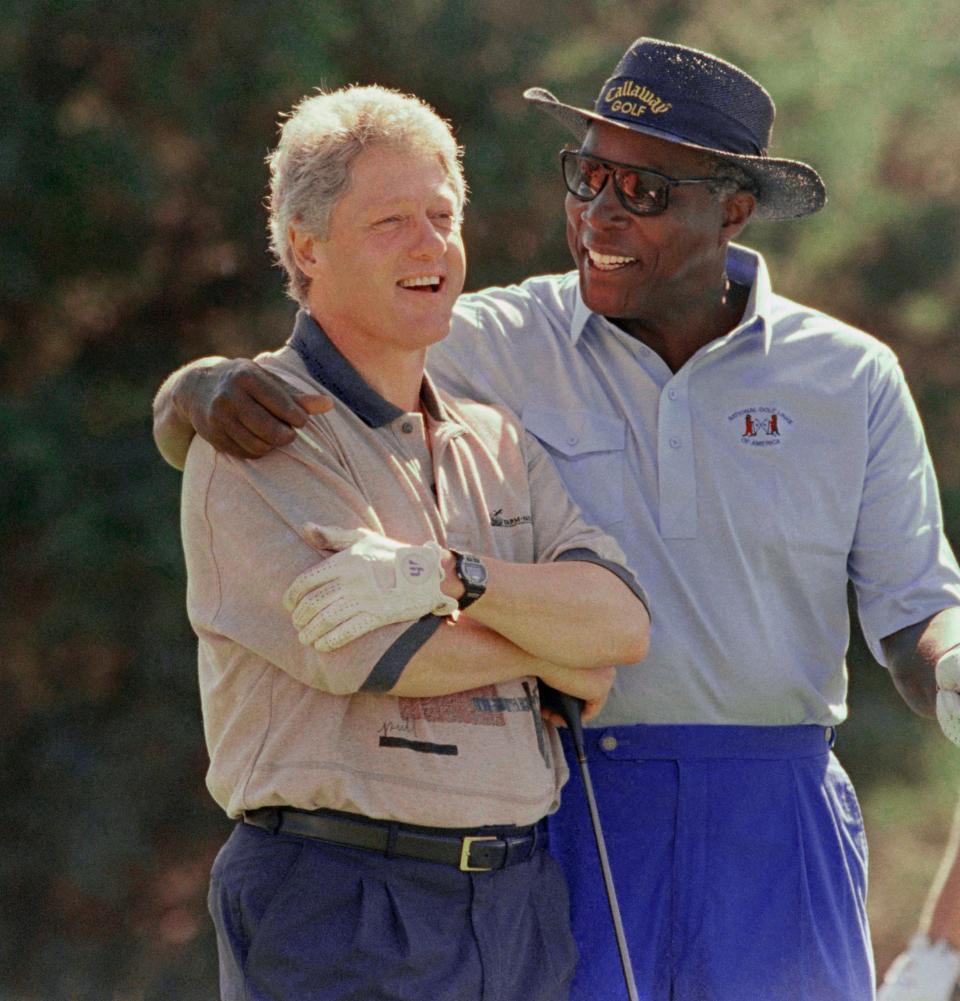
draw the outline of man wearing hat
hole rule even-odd
[[[856,796],[831,748],[846,711],[847,583],[853,581],[867,643],[912,709],[929,716],[936,708],[947,733],[960,734],[960,572],[943,533],[937,486],[915,407],[893,352],[865,333],[774,293],[763,257],[733,242],[751,219],[776,221],[811,214],[825,204],[824,184],[810,165],[768,156],[774,104],[759,83],[714,55],[643,37],[626,52],[591,110],[566,105],[539,88],[525,96],[572,129],[579,145],[562,154],[568,242],[577,270],[460,297],[450,337],[432,348],[428,368],[452,392],[507,405],[549,450],[573,499],[643,567],[654,618],[645,670],[621,675],[603,713],[587,731],[588,752],[641,997],[650,1001],[861,1000],[874,996],[874,974],[866,913],[866,844]],[[156,401],[157,445],[175,465],[194,427],[226,450],[256,455],[287,439],[306,417],[303,408],[247,362],[208,363],[172,375]],[[610,1001],[626,997],[581,787],[574,777],[550,828],[551,848],[566,868],[581,959],[572,997]]]

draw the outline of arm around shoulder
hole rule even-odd
[[[178,470],[183,470],[190,444],[195,434],[195,427],[187,411],[182,408],[182,394],[190,391],[190,378],[200,369],[216,365],[227,360],[220,357],[205,357],[193,361],[171,373],[161,385],[153,401],[153,437],[160,454],[167,463]]]
[[[170,465],[182,470],[192,438],[196,432],[218,450],[243,458],[258,458],[277,447],[289,444],[295,437],[295,428],[303,427],[309,416],[329,410],[333,404],[326,396],[298,394],[281,379],[251,360],[209,357],[195,360],[172,374],[164,381],[154,401],[154,440],[162,456]]]

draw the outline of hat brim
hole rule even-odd
[[[757,205],[752,218],[763,221],[780,221],[802,217],[819,211],[826,202],[826,187],[815,168],[799,161],[734,153],[689,142],[665,130],[618,121],[588,110],[561,103],[551,92],[541,88],[528,88],[522,96],[567,127],[582,142],[592,121],[599,122],[629,131],[638,132],[692,149],[705,152],[720,159],[734,163],[752,177],[758,188]]]

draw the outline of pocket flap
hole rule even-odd
[[[617,418],[581,410],[562,410],[544,407],[536,404],[528,404],[523,410],[522,421],[527,430],[547,446],[570,457],[597,452],[621,450],[625,447],[625,422]]]

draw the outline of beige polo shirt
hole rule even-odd
[[[403,822],[448,827],[532,823],[556,808],[566,772],[557,734],[539,718],[536,678],[527,678],[437,698],[400,698],[388,694],[412,656],[446,620],[435,616],[383,627],[333,652],[321,653],[300,644],[281,597],[294,578],[321,558],[301,534],[305,522],[349,528],[362,526],[414,545],[432,539],[447,547],[516,562],[580,559],[603,564],[642,595],[615,542],[585,522],[563,488],[550,459],[505,410],[444,397],[425,378],[422,397],[428,417],[399,410],[372,390],[305,313],[300,313],[290,344],[257,360],[301,391],[323,389],[334,396],[334,410],[313,418],[295,442],[256,461],[244,461],[216,452],[199,437],[191,445],[183,479],[182,530],[188,574],[188,614],[199,639],[199,680],[210,765],[206,782],[213,796],[231,817],[261,806],[325,807]]]

